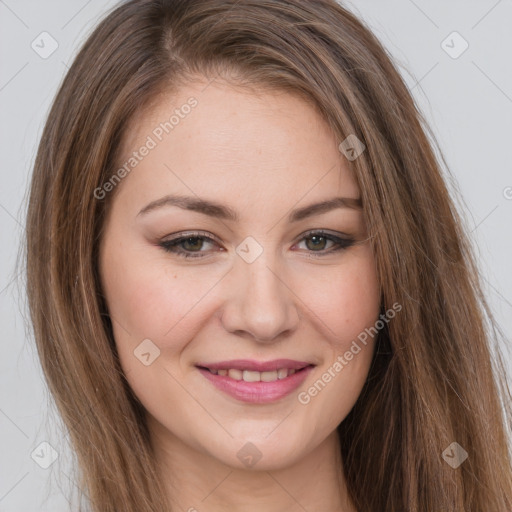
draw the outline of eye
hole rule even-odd
[[[225,250],[210,234],[202,232],[191,232],[189,233],[183,233],[171,239],[160,241],[159,244],[165,251],[184,258],[204,258],[213,250],[223,251]],[[312,231],[303,236],[300,240],[294,247],[298,247],[304,243],[306,252],[318,257],[345,249],[351,246],[355,243],[355,239],[348,237],[341,237],[322,230]]]
[[[159,244],[166,252],[172,253],[185,258],[199,258],[205,256],[204,252],[208,252],[212,245],[218,246],[219,250],[223,250],[212,236],[198,232],[194,232],[192,233],[187,233],[173,239],[161,241]]]
[[[341,237],[321,230],[319,231],[312,231],[306,234],[296,245],[299,246],[304,242],[306,250],[311,253],[320,253],[319,256],[325,254],[342,250],[352,246],[356,241],[350,237]]]

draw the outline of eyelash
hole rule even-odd
[[[176,238],[159,242],[159,244],[165,251],[186,259],[195,258],[201,258],[206,257],[200,254],[207,251],[186,251],[179,247],[179,245],[190,239],[194,239],[205,240],[213,243],[217,243],[215,239],[204,232],[190,232]],[[309,251],[311,257],[321,257],[324,255],[344,250],[352,246],[356,241],[352,238],[342,238],[326,232],[322,230],[317,230],[308,232],[302,236],[298,243],[315,236],[323,238],[334,243],[338,248],[316,251]]]

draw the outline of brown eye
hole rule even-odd
[[[327,242],[327,239],[322,236],[314,235],[307,238],[306,239],[306,244],[307,248],[314,251],[315,250],[324,250]]]
[[[318,253],[314,255],[322,256],[349,248],[351,246],[355,243],[355,239],[346,235],[342,237],[322,231],[312,232],[306,233],[296,246],[301,249],[305,249],[309,254]]]
[[[182,248],[188,251],[199,251],[203,247],[203,243],[204,241],[202,238],[198,237],[192,237],[185,239],[181,242],[182,246]]]
[[[199,233],[191,233],[168,240],[163,240],[158,244],[167,252],[172,253],[178,256],[186,258],[200,258],[208,256],[212,251],[212,249],[223,250],[211,235]]]

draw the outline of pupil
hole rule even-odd
[[[308,248],[318,248],[322,249],[324,248],[326,239],[323,237],[314,235],[309,238],[307,242]],[[309,242],[312,242],[312,246],[308,246]]]
[[[191,237],[182,242],[185,244],[185,248],[188,250],[193,250],[191,251],[199,250],[202,246],[202,241],[200,238],[196,237]]]

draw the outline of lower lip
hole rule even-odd
[[[218,389],[238,400],[250,403],[260,404],[273,402],[285,397],[298,388],[305,380],[313,368],[313,366],[309,366],[283,379],[270,382],[249,382],[235,380],[227,376],[221,376],[213,374],[209,370],[202,368],[197,369]]]

